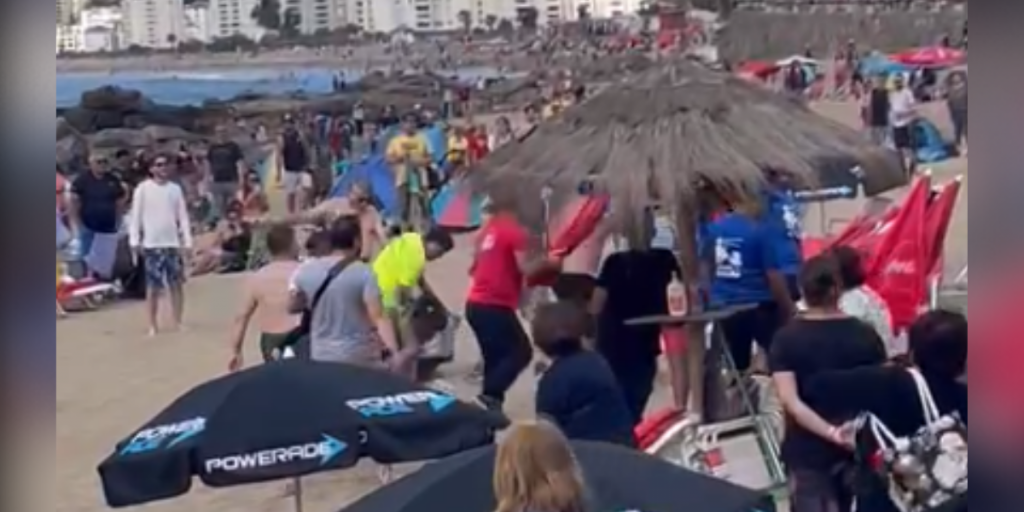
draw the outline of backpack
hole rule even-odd
[[[965,499],[968,491],[968,454],[966,426],[957,414],[941,416],[928,385],[919,371],[912,369],[908,371],[914,380],[924,412],[925,425],[913,435],[899,439],[878,417],[870,416],[866,419],[868,428],[880,448],[878,463],[880,473],[887,485],[891,500],[901,512],[933,512],[952,502]]]

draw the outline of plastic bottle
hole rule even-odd
[[[686,287],[678,275],[674,274],[672,280],[667,287],[666,291],[669,314],[672,316],[683,316],[687,315],[689,311],[688,296]]]

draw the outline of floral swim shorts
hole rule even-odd
[[[142,254],[146,278],[147,289],[161,290],[167,287],[180,285],[185,281],[184,264],[180,249],[145,249]]]

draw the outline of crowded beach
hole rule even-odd
[[[235,113],[191,131],[117,128],[116,135],[70,122],[58,127],[57,230],[58,455],[58,512],[151,504],[152,510],[407,512],[854,512],[967,510],[967,317],[947,300],[966,287],[966,227],[958,200],[967,187],[966,50],[943,40],[937,45],[883,54],[849,44],[832,58],[810,52],[779,61],[706,64],[664,47],[656,64],[597,83],[570,68],[547,71],[530,101],[512,107],[478,99],[488,87],[437,80],[424,101],[352,100],[329,111],[294,106],[247,117]]]

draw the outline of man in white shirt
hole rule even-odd
[[[169,180],[169,158],[157,157],[150,168],[151,178],[140,184],[134,192],[129,224],[129,242],[137,260],[141,260],[145,268],[150,336],[158,333],[158,305],[161,291],[168,290],[171,301],[173,328],[179,328],[183,319],[184,301],[183,286],[187,275],[186,262],[193,243],[187,205],[181,187]]]
[[[892,128],[894,146],[900,154],[906,172],[910,173],[914,172],[916,165],[916,152],[914,138],[914,125],[917,120],[916,100],[913,92],[906,85],[905,79],[901,76],[896,76],[893,82],[893,89],[889,95],[890,113],[890,124]]]

